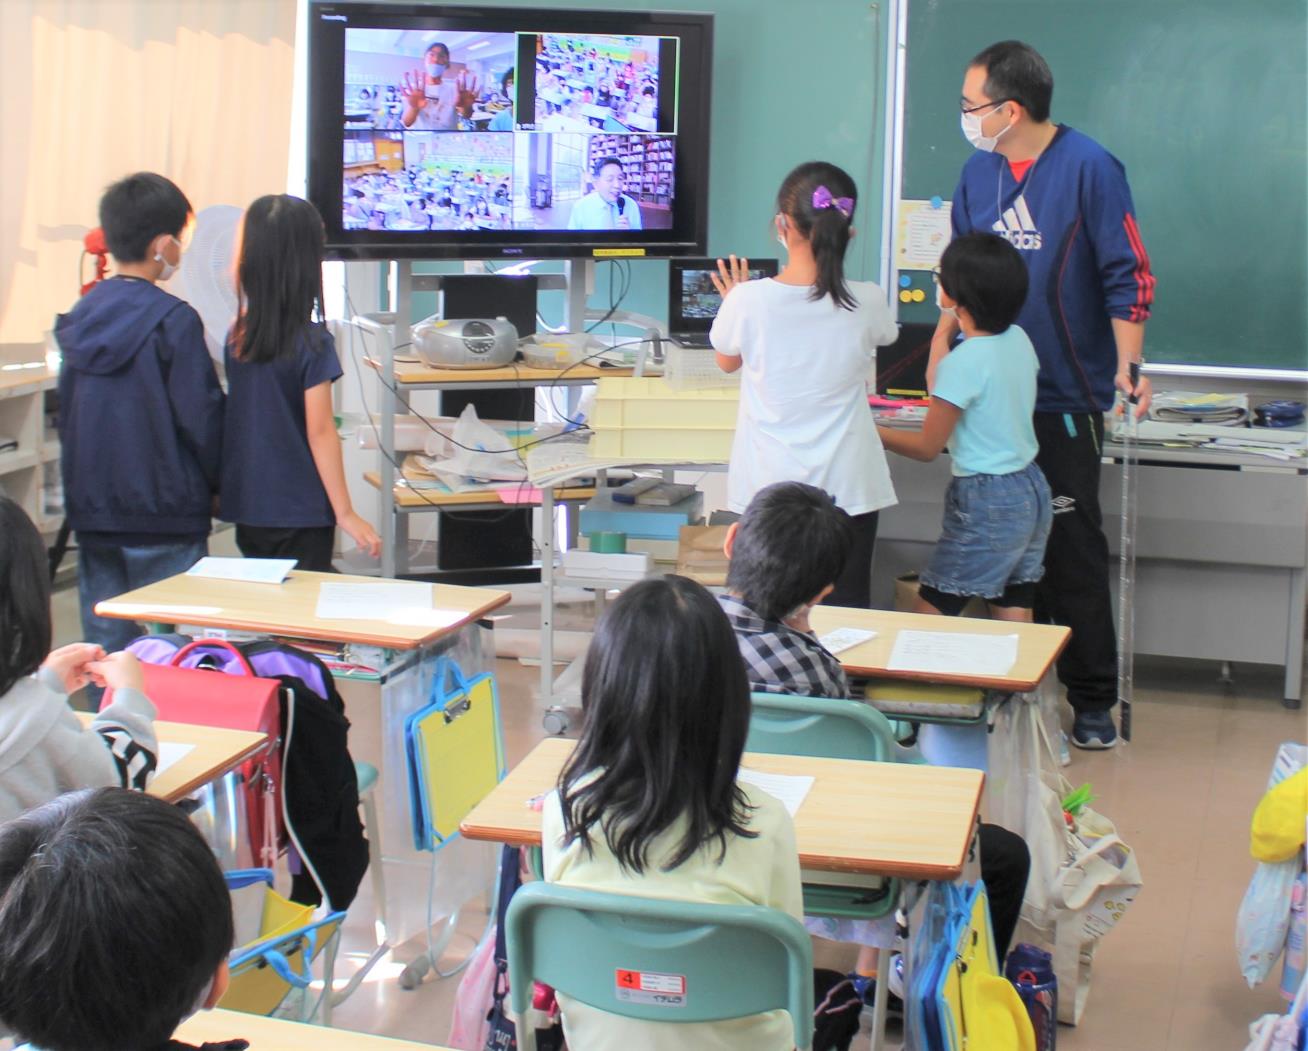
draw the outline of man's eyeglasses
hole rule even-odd
[[[966,100],[960,100],[960,112],[964,114],[972,114],[981,110],[995,108],[1008,102],[1018,101],[1010,97],[1006,97],[994,101],[983,103],[969,108],[966,104]]]

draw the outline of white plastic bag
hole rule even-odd
[[[1297,856],[1284,862],[1258,864],[1237,914],[1235,941],[1241,971],[1250,989],[1264,981],[1283,950],[1290,921],[1291,896],[1294,882],[1302,868],[1302,860]],[[1308,746],[1286,742],[1278,750],[1268,782],[1269,789],[1308,764]]]
[[[1098,942],[1120,919],[1143,883],[1135,853],[1121,840],[1112,821],[1086,806],[1081,809],[1074,829],[1064,819],[1062,801],[1074,788],[1061,774],[1036,694],[1022,694],[1012,696],[997,714],[990,752],[988,819],[1024,836],[1031,854],[1031,867],[1022,909],[1022,938],[1051,950],[1059,985],[1059,1022],[1076,1025],[1082,1015],[1090,986],[1093,955]]]
[[[474,406],[470,403],[464,409],[453,429],[452,436],[453,449],[448,458],[430,463],[431,471],[453,490],[458,491],[469,483],[487,483],[499,481],[510,483],[526,481],[527,469],[524,457],[513,445],[509,437],[479,419]]]

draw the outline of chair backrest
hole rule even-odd
[[[785,913],[761,906],[734,906],[685,902],[594,892],[537,881],[520,888],[509,906],[506,922],[511,1007],[519,1018],[529,1006],[533,979],[545,982],[564,994],[596,1008],[629,1018],[665,1022],[701,1022],[727,1020],[784,1008],[791,1016],[796,1048],[808,1048],[812,1039],[813,992],[811,939],[800,922]]]
[[[752,752],[888,762],[894,760],[894,736],[889,721],[880,713],[866,703],[852,700],[762,693],[752,693],[751,698],[751,715],[746,750]]]

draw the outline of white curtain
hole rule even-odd
[[[83,234],[97,225],[98,198],[109,183],[136,170],[155,170],[177,182],[196,210],[221,202],[243,206],[260,194],[285,191],[290,153],[296,0],[1,0],[0,5],[0,255],[0,343],[39,342],[57,312],[67,310],[78,295],[77,268]]]

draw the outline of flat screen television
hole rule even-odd
[[[308,196],[324,217],[329,255],[337,259],[663,256],[703,254],[706,243],[712,16],[639,11],[619,12],[368,3],[311,3],[309,21]]]

